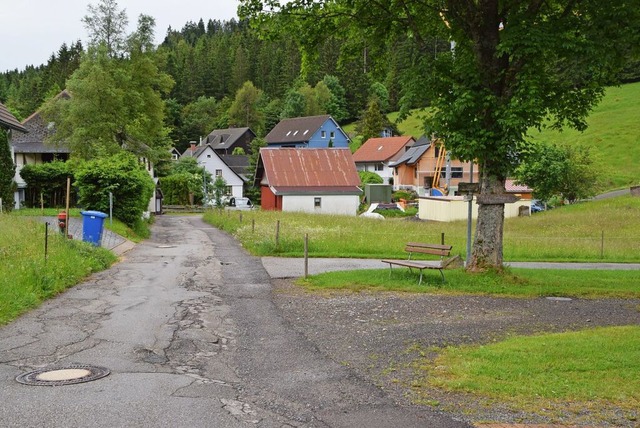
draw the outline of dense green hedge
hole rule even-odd
[[[113,156],[86,162],[79,164],[75,172],[76,184],[78,191],[79,205],[85,209],[101,211],[106,213],[109,209],[109,192],[113,193],[113,216],[131,227],[142,218],[143,212],[147,210],[148,205],[155,189],[154,181],[135,156],[129,153],[122,152]]]

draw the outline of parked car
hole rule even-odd
[[[228,203],[225,207],[226,209],[235,210],[249,210],[254,208],[254,205],[249,198],[243,197],[231,197]]]
[[[531,206],[530,210],[532,214],[540,212],[545,211],[546,208],[544,203],[539,200],[535,199],[531,201]]]

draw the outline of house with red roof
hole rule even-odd
[[[256,168],[255,183],[261,187],[261,205],[263,210],[272,210],[357,216],[361,192],[360,181],[351,152],[346,148],[266,148],[260,149],[260,157]]]
[[[413,137],[409,136],[399,136],[395,137],[375,138],[369,139],[352,155],[358,171],[367,171],[376,173],[382,178],[384,184],[393,184],[393,178],[394,168],[389,166],[390,163],[399,159],[415,141]]]

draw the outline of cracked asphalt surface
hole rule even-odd
[[[469,425],[445,415],[399,402],[358,372],[329,357],[287,320],[274,302],[271,280],[259,259],[248,255],[234,239],[194,217],[158,216],[151,238],[127,253],[124,260],[0,329],[0,425],[4,427],[304,427],[465,427]],[[73,363],[108,367],[110,376],[91,382],[56,387],[21,385],[14,378],[27,371]]]

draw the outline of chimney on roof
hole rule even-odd
[[[190,149],[192,153],[192,156],[195,151],[196,151],[196,147],[197,145],[196,141],[190,141]]]

